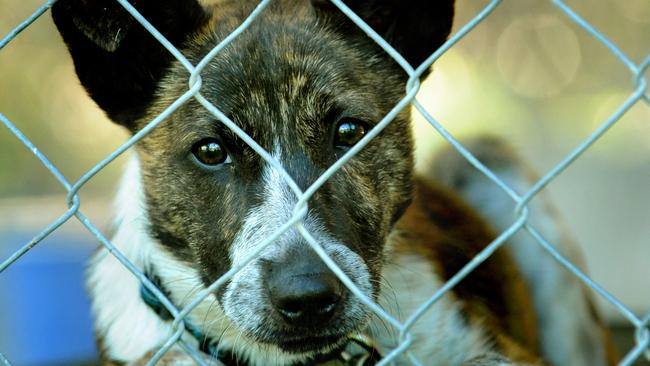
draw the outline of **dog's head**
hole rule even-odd
[[[305,190],[330,166],[371,130],[404,97],[407,75],[395,61],[329,1],[278,1],[271,4],[247,29],[224,48],[203,71],[201,93],[282,164],[301,190]],[[283,177],[246,143],[192,98],[138,143],[150,233],[180,261],[197,270],[205,287],[248,258],[263,242],[292,217],[297,198]],[[369,316],[367,309],[350,293],[310,247],[295,227],[284,233],[215,293],[220,307],[246,338],[291,354],[313,355],[339,345],[349,334],[363,328]],[[377,297],[387,235],[411,199],[412,147],[407,109],[335,174],[310,198],[303,226],[362,291],[371,297]],[[54,20],[70,49],[79,78],[92,97],[113,120],[135,133],[188,90],[189,73],[114,1],[61,0],[53,9]],[[135,7],[195,64],[239,25],[254,8],[257,1],[221,1],[217,5],[203,6],[193,0],[135,1]],[[399,2],[391,0],[347,1],[348,5],[393,45],[413,65],[418,65],[444,42],[451,28],[453,0]]]

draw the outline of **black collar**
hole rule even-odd
[[[368,366],[376,364],[382,357],[376,346],[374,346],[371,339],[362,335],[350,337],[350,342],[344,347],[327,354],[319,356],[306,362],[295,364],[291,366],[315,366],[338,360],[341,365],[358,366]],[[192,323],[189,319],[185,318],[184,324],[186,330],[198,343],[200,351],[218,360],[226,366],[247,366],[246,362],[237,358],[235,354],[228,350],[219,349],[217,340],[204,334],[199,327]],[[153,293],[142,284],[140,290],[141,299],[156,313],[161,320],[168,322],[173,321],[173,316]],[[170,294],[162,285],[161,279],[150,270],[144,273],[149,280],[170,299]]]

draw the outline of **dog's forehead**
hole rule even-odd
[[[306,103],[323,102],[322,100],[310,100],[315,97],[343,97],[351,84],[359,85],[358,74],[358,52],[334,34],[316,26],[307,19],[302,23],[279,23],[267,18],[261,18],[220,52],[210,63],[202,75],[207,86],[222,96],[238,96],[246,99],[246,106],[250,103],[276,103],[280,100]],[[204,55],[218,41],[206,41],[199,53]]]

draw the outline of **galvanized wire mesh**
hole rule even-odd
[[[600,42],[627,67],[635,82],[626,101],[558,164],[540,179],[524,194],[517,193],[476,158],[425,109],[416,98],[420,85],[419,76],[436,60],[493,12],[500,4],[501,0],[493,0],[477,15],[420,65],[413,67],[405,59],[340,0],[331,1],[394,59],[409,77],[404,98],[361,140],[303,192],[279,163],[231,120],[201,94],[201,71],[226,45],[241,34],[272,0],[263,0],[241,25],[212,50],[196,65],[192,64],[132,6],[125,0],[116,0],[174,56],[190,73],[188,90],[145,127],[74,182],[69,181],[8,118],[0,114],[1,123],[33,153],[66,190],[68,210],[12,255],[0,264],[0,274],[62,225],[74,217],[113,255],[158,298],[174,317],[173,333],[148,364],[153,366],[177,343],[199,364],[206,365],[201,355],[181,339],[185,330],[184,319],[207,295],[222,285],[266,247],[292,227],[302,234],[311,247],[354,295],[358,297],[371,311],[391,325],[399,332],[399,345],[388,353],[378,364],[385,365],[401,355],[406,355],[414,365],[423,364],[407,351],[413,340],[408,331],[433,304],[484,261],[518,231],[525,230],[535,239],[541,247],[586,285],[614,306],[635,329],[636,346],[625,355],[619,365],[629,365],[644,355],[650,361],[650,312],[640,317],[565,257],[529,223],[528,203],[601,137],[635,104],[643,102],[650,104],[647,79],[644,74],[650,65],[650,54],[640,64],[636,64],[600,32],[560,0],[551,1],[568,19],[582,28]],[[202,291],[184,308],[178,309],[104,235],[82,212],[78,191],[99,172],[167,118],[178,108],[192,97],[230,129],[279,172],[298,199],[292,217],[272,235],[242,264],[231,269],[210,286]],[[412,104],[447,142],[453,146],[464,158],[505,192],[516,203],[514,223],[467,264],[403,322],[397,320],[363,293],[324,251],[303,224],[310,198],[330,177],[386,127],[400,111]],[[49,9],[57,0],[49,0],[0,41],[0,49],[16,38],[18,34]],[[0,352],[0,365],[11,364]]]

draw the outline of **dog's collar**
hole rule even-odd
[[[358,366],[368,366],[376,364],[382,357],[374,343],[368,336],[359,334],[351,337],[347,345],[328,354],[321,355],[307,362],[297,363],[291,366],[310,366],[325,365]],[[237,357],[233,352],[219,348],[217,340],[204,334],[199,327],[186,318],[184,323],[186,331],[198,342],[198,346],[200,351],[218,360],[225,366],[247,366],[247,364]],[[173,320],[173,316],[153,293],[142,284],[140,290],[141,299],[156,313],[161,320],[168,322]],[[169,298],[169,292],[162,286],[161,279],[150,270],[145,272],[145,276]]]

